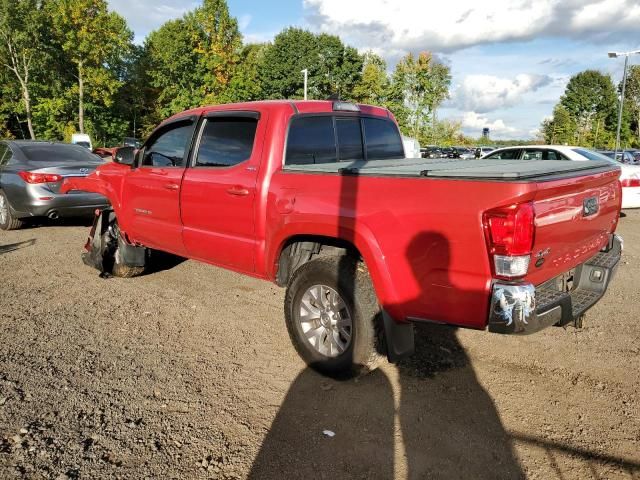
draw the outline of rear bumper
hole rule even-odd
[[[66,195],[49,193],[37,198],[30,197],[20,206],[22,211],[18,213],[20,217],[44,217],[53,215],[61,217],[72,217],[85,216],[92,217],[96,209],[101,209],[110,205],[106,198],[99,194],[82,192]]]
[[[515,284],[498,282],[493,284],[488,326],[490,332],[506,334],[530,334],[552,325],[566,325],[577,319],[602,298],[617,269],[623,247],[622,238],[614,234],[606,248],[590,259],[570,272],[552,279],[537,287],[531,284]],[[566,285],[568,279],[572,285],[569,289],[559,287]]]

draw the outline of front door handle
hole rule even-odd
[[[249,195],[249,191],[248,189],[241,186],[236,185],[228,189],[227,192],[228,193],[235,196],[245,196]]]
[[[172,183],[168,183],[164,185],[166,189],[174,191],[179,189],[180,188],[178,184]]]

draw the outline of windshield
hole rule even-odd
[[[593,161],[607,161],[611,163],[620,163],[613,159],[613,152],[611,152],[611,158],[606,154],[599,153],[592,150],[587,149],[575,148],[573,151],[586,158]]]
[[[102,161],[99,157],[93,154],[86,148],[79,145],[67,144],[36,144],[21,146],[21,149],[29,161],[40,162],[65,162],[69,161],[78,162],[98,162]]]

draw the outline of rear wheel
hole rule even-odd
[[[380,309],[367,270],[361,262],[349,257],[325,257],[311,261],[301,266],[293,275],[288,285],[285,300],[285,315],[289,335],[297,351],[310,366],[326,374],[363,374],[375,369],[383,358],[380,337]]]
[[[11,212],[6,194],[2,191],[0,191],[0,229],[7,231],[8,230],[13,230],[21,228],[24,222],[20,219],[14,217]]]

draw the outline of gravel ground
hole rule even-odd
[[[359,478],[423,478],[640,479],[640,289],[640,212],[628,212],[618,230],[625,238],[625,257],[607,296],[590,311],[583,330],[553,328],[529,337],[509,337],[430,326],[418,330],[418,354],[398,366],[388,365],[359,380],[339,381],[327,379],[304,367],[290,344],[283,320],[283,291],[276,286],[192,261],[163,258],[155,272],[136,279],[102,279],[79,259],[88,228],[83,225],[44,225],[0,234],[0,478]]]

